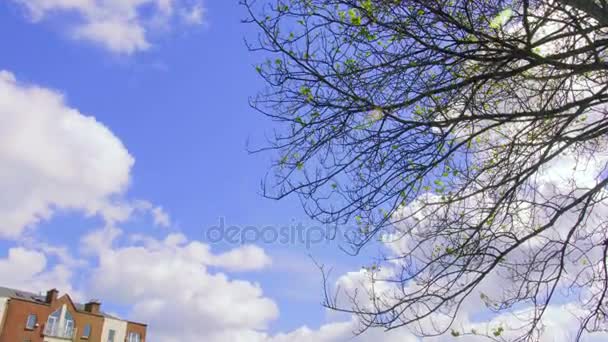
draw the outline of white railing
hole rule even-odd
[[[72,339],[75,335],[76,329],[66,326],[61,326],[58,324],[46,324],[44,328],[43,334],[46,336],[67,339]]]

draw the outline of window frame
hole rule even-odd
[[[114,329],[109,329],[108,333],[108,337],[107,342],[115,342],[115,338],[116,332]]]
[[[64,329],[64,333],[66,336],[73,335],[75,324],[74,320],[66,320],[65,322]]]
[[[27,315],[25,329],[30,330],[34,330],[36,327],[37,322],[38,324],[38,318],[36,314],[32,313],[31,313]],[[30,327],[30,319],[33,318],[33,325],[32,323]]]
[[[141,335],[137,332],[129,332],[127,342],[141,342]]]
[[[57,333],[57,329],[59,325],[61,318],[61,307],[50,314],[47,319],[45,331],[48,329],[50,333],[54,335]]]
[[[83,333],[81,337],[82,338],[86,339],[90,338],[92,332],[92,328],[91,324],[87,323],[88,324],[85,324],[83,329]]]

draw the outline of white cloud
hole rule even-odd
[[[57,209],[82,211],[89,215],[100,214],[108,221],[124,220],[131,211],[128,205],[110,199],[124,192],[129,184],[131,167],[135,161],[118,138],[106,127],[90,116],[85,115],[67,105],[62,94],[50,89],[19,83],[10,72],[0,70],[0,166],[0,189],[0,215],[4,219],[0,223],[0,237],[17,237],[28,227],[51,217]]]
[[[124,196],[130,181],[130,173],[134,160],[120,141],[110,130],[94,119],[67,105],[62,94],[52,90],[18,82],[12,73],[2,71],[0,77],[0,185],[3,190],[0,194],[0,238],[19,239],[22,246],[10,248],[6,257],[0,259],[0,277],[2,285],[35,292],[56,288],[78,300],[86,300],[82,293],[97,296],[105,301],[131,307],[129,318],[146,322],[151,326],[151,339],[162,341],[199,341],[203,334],[208,341],[255,341],[265,338],[264,331],[270,322],[278,317],[278,308],[274,301],[265,296],[259,284],[234,278],[224,272],[260,271],[269,266],[272,261],[260,247],[244,245],[222,253],[212,252],[209,245],[189,240],[182,234],[171,234],[161,241],[146,235],[134,236],[125,233],[117,224],[140,213],[150,215],[155,225],[168,228],[172,221],[163,208],[144,200],[126,201]],[[69,210],[88,215],[101,215],[105,220],[104,227],[81,237],[80,251],[61,246],[55,246],[23,233],[28,227],[33,228],[43,220],[49,220],[57,210]],[[76,288],[71,284],[78,279],[90,279],[90,285],[81,284]],[[72,257],[73,252],[79,252],[84,259]],[[118,239],[125,236],[123,245],[118,247]]]
[[[379,341],[388,342],[415,342],[419,340],[405,329],[389,331],[385,331],[381,329],[370,330],[363,334],[357,336],[353,333],[359,328],[355,319],[354,319],[350,321],[328,323],[315,330],[304,326],[291,332],[278,334],[276,336],[270,337],[265,341],[270,342],[307,342],[311,341],[320,342],[341,342],[345,341],[360,342],[375,342]]]
[[[377,328],[372,328],[359,335],[354,334],[361,328],[355,316],[348,321],[331,322],[314,329],[305,326],[289,332],[265,337],[264,342],[298,342],[303,341],[333,342],[350,341],[356,342],[395,341],[403,342],[426,341],[482,342],[490,340],[485,336],[493,336],[500,326],[503,330],[500,335],[501,340],[508,341],[514,340],[524,332],[523,323],[532,316],[533,308],[529,306],[493,317],[486,315],[473,321],[470,317],[483,311],[484,305],[471,302],[462,306],[461,314],[457,317],[451,329],[441,336],[419,338],[405,327],[387,331]],[[540,324],[541,334],[535,337],[535,341],[542,342],[564,342],[573,341],[578,331],[578,320],[584,311],[574,302],[561,305],[552,305],[548,306]],[[346,290],[359,289],[365,291],[365,272],[349,272],[338,279],[337,284]],[[596,342],[608,340],[608,333],[599,332],[585,335],[585,341]],[[446,319],[435,315],[431,320],[436,324]],[[457,332],[459,336],[452,336],[451,331]],[[434,324],[427,320],[423,325]],[[492,286],[501,287],[497,282]]]
[[[151,217],[155,226],[163,228],[167,228],[171,227],[172,223],[170,216],[165,210],[162,206],[156,206],[152,203],[146,200],[136,200],[131,202],[130,207],[132,215],[137,212],[151,215]]]
[[[492,335],[499,326],[505,329],[501,334],[506,340],[513,340],[523,332],[524,323],[529,322],[533,308],[528,301],[522,301],[516,310],[504,310],[502,315],[496,316],[485,305],[508,295],[509,290],[519,285],[499,267],[499,271],[492,271],[463,302],[451,328],[460,333],[469,333],[474,329],[478,335],[452,337],[449,331],[440,337],[423,339],[426,341],[488,341],[485,337],[477,336],[482,333]],[[539,172],[538,183],[539,194],[548,197],[564,194],[571,194],[578,189],[589,188],[596,185],[601,175],[605,173],[607,154],[598,152],[590,156],[581,155],[576,160],[571,153],[563,153]],[[446,209],[436,206],[421,207],[421,201],[413,201],[398,213],[396,232],[388,235],[385,244],[392,255],[401,256],[411,252],[414,260],[425,260],[427,254],[440,242],[433,240],[426,244],[417,240],[426,237],[426,232],[435,228],[428,222],[439,212]],[[566,304],[550,304],[542,320],[542,330],[537,339],[540,342],[563,342],[575,340],[580,318],[589,313],[576,296],[566,297],[562,294],[555,296],[555,300]],[[349,308],[350,296],[357,295],[358,304],[365,308],[369,303],[368,294],[371,284],[368,271],[348,272],[337,279],[337,284],[341,291],[337,298],[343,307]],[[577,219],[578,211],[565,214],[552,229],[538,236],[538,240],[523,246],[508,255],[509,260],[527,260],[531,249],[536,252],[538,248],[546,248],[548,239],[562,239]],[[604,239],[603,230],[597,229],[605,220],[608,203],[604,200],[596,204],[596,209],[579,229],[584,238],[573,243],[581,250],[587,250],[586,245],[601,246]],[[585,268],[577,253],[573,253],[567,260],[558,291],[572,283],[578,284],[576,277],[581,278],[579,298],[584,298],[593,292],[593,288],[584,282],[593,278],[593,269]],[[375,295],[380,296],[388,303],[403,297],[403,292],[410,293],[417,289],[415,282],[405,283],[403,287],[384,281],[376,281],[374,285]],[[410,328],[430,332],[434,330],[429,327],[448,328],[449,322],[446,318],[435,313],[430,318],[420,322],[419,326],[414,325]],[[376,279],[397,279],[402,266],[400,259],[384,263]],[[324,336],[323,332],[330,328],[337,329],[338,325],[334,322],[314,332],[302,327],[300,334],[307,336]],[[602,341],[607,339],[608,335],[600,333],[585,334],[585,341]],[[585,253],[587,260],[604,260],[597,249]],[[396,329],[406,337],[411,335],[406,329]],[[298,341],[296,331],[286,335]],[[530,227],[515,227],[524,231]],[[539,272],[548,272],[548,266]],[[482,293],[488,301],[480,297]]]
[[[115,52],[119,52],[127,54],[131,54],[137,51],[146,50],[150,47],[150,43],[146,40],[144,27],[132,22],[127,22],[117,19],[91,22],[82,26],[76,27],[72,35],[77,39],[87,40],[104,45],[108,49]]]
[[[163,208],[159,206],[156,207],[152,209],[153,220],[155,225],[166,228],[170,226],[171,226],[171,221],[169,215],[165,212]]]
[[[95,255],[107,249],[111,248],[114,240],[118,237],[123,234],[122,230],[114,226],[110,225],[107,225],[101,229],[91,232],[82,237],[81,240],[82,251],[84,255]]]
[[[72,270],[79,268],[83,268],[89,265],[87,263],[84,259],[75,258],[71,253],[68,247],[62,246],[57,246],[51,245],[47,243],[38,241],[25,241],[24,247],[31,249],[36,250],[48,257],[49,256],[56,257],[59,263]]]
[[[489,340],[483,334],[493,336],[498,328],[503,328],[500,334],[501,340],[510,341],[515,340],[522,335],[525,331],[523,322],[532,316],[532,308],[528,307],[511,313],[507,313],[485,321],[471,322],[463,322],[459,325],[454,326],[454,330],[461,334],[466,333],[469,335],[454,338],[445,336],[432,338],[427,339],[429,342],[450,340],[451,341],[476,342],[481,342]],[[548,306],[541,322],[541,333],[539,336],[535,335],[535,341],[542,342],[561,342],[574,341],[579,327],[577,319],[581,309],[574,304],[565,304],[563,305],[554,305]],[[605,341],[608,336],[606,333],[594,333],[585,335],[584,341]]]
[[[134,161],[118,138],[99,122],[68,106],[60,93],[49,89],[19,83],[11,72],[0,72],[0,159],[0,214],[3,218],[0,228],[0,238],[19,238],[23,246],[10,248],[6,258],[0,260],[0,277],[2,285],[36,292],[55,287],[77,299],[83,299],[82,292],[97,295],[105,301],[132,307],[129,317],[149,323],[152,328],[151,336],[160,341],[199,341],[202,333],[211,341],[239,340],[248,341],[262,338],[269,322],[279,317],[275,302],[265,296],[259,284],[235,279],[223,272],[261,271],[271,264],[271,260],[261,248],[249,244],[221,253],[214,253],[208,245],[187,239],[183,234],[171,234],[161,240],[144,235],[132,236],[126,245],[117,248],[119,238],[128,235],[118,227],[118,223],[143,213],[150,215],[155,225],[166,227],[171,225],[170,217],[163,208],[144,200],[126,201],[124,196],[130,180],[130,171]],[[28,227],[36,227],[43,219],[50,219],[57,210],[70,210],[88,215],[101,215],[105,220],[104,227],[82,237],[79,252],[85,259],[73,258],[71,249],[61,246],[54,246],[22,232]],[[80,285],[76,290],[70,283],[77,279],[91,279],[89,286]]]
[[[99,260],[98,267],[91,272],[91,292],[105,300],[132,307],[129,318],[149,323],[151,336],[160,341],[200,341],[202,335],[209,341],[243,340],[249,341],[260,336],[270,321],[278,317],[278,308],[272,300],[265,297],[259,285],[251,282],[231,279],[225,273],[209,271],[209,267],[213,266],[225,270],[251,270],[260,269],[271,262],[262,249],[252,246],[243,246],[222,254],[213,254],[207,244],[189,240],[181,234],[170,234],[163,241],[146,236],[136,236],[128,246],[112,247],[112,242],[97,250]],[[100,233],[90,236],[101,236],[106,234]]]
[[[123,54],[130,54],[148,49],[151,45],[148,39],[151,31],[169,28],[178,24],[195,25],[203,22],[204,10],[201,1],[171,0],[107,0],[103,1],[95,0],[13,0],[25,6],[33,21],[39,21],[50,15],[63,14],[76,14],[79,19],[70,25],[71,34],[74,38],[86,40],[96,43],[113,52]]]
[[[260,270],[271,264],[271,260],[265,253],[263,249],[253,245],[245,245],[231,250],[225,253],[215,256],[212,260],[211,264],[232,271],[237,271]]]
[[[48,269],[48,261],[46,255],[40,251],[18,247],[9,249],[7,258],[0,259],[0,279],[2,279],[2,286],[38,293],[52,288],[56,288],[69,293],[71,297],[77,299],[81,297],[80,293],[72,288],[70,281],[72,276],[72,270],[64,264],[58,264]]]

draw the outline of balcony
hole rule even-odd
[[[49,324],[47,323],[44,328],[43,334],[48,337],[52,337],[61,339],[72,340],[76,334],[76,329],[68,325],[61,326],[58,324]]]

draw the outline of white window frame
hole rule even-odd
[[[74,326],[74,320],[67,320],[67,318],[65,322],[64,333],[65,335],[63,336],[70,336],[73,334]]]
[[[141,335],[138,333],[134,332],[130,332],[128,336],[128,342],[141,342]]]
[[[36,328],[37,320],[38,319],[36,314],[30,313],[27,318],[26,323],[26,329],[28,329],[32,330]],[[33,321],[31,325],[30,324],[30,319],[33,318]]]
[[[45,329],[48,329],[52,335],[55,335],[56,333],[57,328],[59,324],[60,319],[57,317],[50,315],[47,320],[47,328]]]

